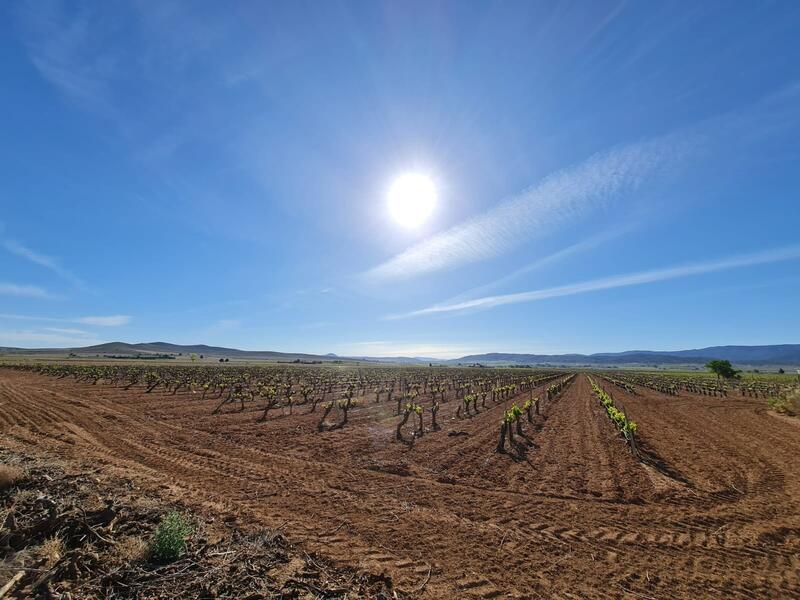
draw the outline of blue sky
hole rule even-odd
[[[0,22],[0,123],[0,346],[80,346],[111,340],[217,344],[243,348],[359,355],[455,356],[486,351],[561,353],[798,342],[800,285],[800,3],[538,2],[191,2],[38,2],[3,4]],[[439,196],[432,217],[416,230],[398,226],[387,209],[387,192],[394,178],[413,171],[433,180]]]

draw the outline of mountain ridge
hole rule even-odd
[[[454,359],[436,359],[424,357],[400,357],[341,356],[331,353],[323,355],[307,353],[243,350],[203,344],[183,345],[164,342],[146,342],[133,344],[125,342],[111,342],[87,347],[26,349],[20,348],[0,347],[0,354],[22,355],[27,354],[42,355],[68,352],[80,355],[118,355],[129,356],[157,354],[194,354],[206,356],[260,360],[291,360],[329,362],[347,360],[384,363],[420,364],[524,364],[588,365],[609,366],[617,365],[702,364],[713,359],[730,360],[733,364],[746,365],[767,365],[800,366],[800,344],[783,344],[750,346],[730,345],[673,351],[636,350],[587,354],[574,353],[562,354],[488,353],[469,355]]]

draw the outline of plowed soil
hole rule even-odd
[[[363,398],[343,429],[317,433],[319,413],[307,414],[308,406],[296,406],[292,415],[271,414],[268,422],[258,422],[259,406],[226,407],[221,415],[210,415],[218,401],[183,392],[173,396],[56,379],[0,368],[0,444],[91,464],[168,493],[199,512],[234,516],[242,527],[280,527],[290,539],[343,564],[391,576],[397,588],[415,597],[445,598],[500,597],[539,598],[800,598],[800,427],[796,421],[776,418],[758,401],[740,398],[712,398],[684,393],[675,398],[638,387],[636,397],[613,388],[614,395],[638,424],[645,461],[634,459],[593,395],[585,375],[580,374],[561,396],[550,402],[504,455],[495,452],[501,412],[514,400],[521,404],[528,394],[494,405],[467,419],[455,419],[456,401],[444,403],[439,414],[440,432],[428,431],[412,445],[394,442],[394,403]]]

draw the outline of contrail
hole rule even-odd
[[[435,305],[408,313],[387,317],[391,319],[400,319],[434,314],[460,311],[486,309],[502,305],[537,301],[551,298],[567,296],[602,290],[639,285],[719,271],[796,259],[800,258],[800,246],[795,245],[746,255],[739,255],[729,258],[688,264],[672,267],[609,277],[560,286],[524,292],[502,295],[489,296],[461,302]]]

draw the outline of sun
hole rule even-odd
[[[390,212],[395,222],[404,227],[411,229],[418,228],[428,220],[436,206],[437,196],[435,184],[428,176],[417,173],[407,173],[396,178],[390,186],[388,196],[388,204]]]

